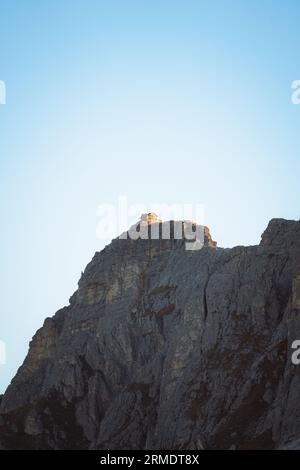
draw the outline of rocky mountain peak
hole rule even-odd
[[[204,246],[213,248],[217,248],[217,243],[212,238],[208,227],[200,225],[194,221],[188,220],[170,220],[162,221],[156,213],[150,212],[151,213],[142,214],[140,220],[130,227],[128,231],[122,234],[117,238],[120,240],[149,240],[152,247],[158,246],[170,249],[181,247],[184,243],[187,248],[187,242],[190,242],[189,248],[193,248],[192,243],[195,242],[199,245],[194,248],[198,250]]]
[[[300,257],[300,222],[277,219],[271,221],[262,238],[261,245],[228,249],[217,248],[205,226],[204,233],[206,242],[201,249],[189,253],[183,240],[174,239],[174,224],[169,239],[117,238],[103,250],[95,255],[80,278],[77,291],[73,294],[68,305],[46,320],[31,342],[28,355],[0,402],[0,449],[264,449],[300,447],[300,406],[299,401],[300,369],[291,363],[291,343],[300,337],[299,293]],[[163,227],[164,223],[151,216],[149,225]]]

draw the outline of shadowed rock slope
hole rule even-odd
[[[296,309],[293,294],[293,281],[300,273],[300,222],[276,219],[271,221],[258,246],[218,249],[205,229],[205,247],[198,251],[187,251],[182,240],[115,240],[101,252],[96,254],[83,273],[77,290],[70,299],[70,304],[46,320],[31,342],[28,355],[0,402],[0,449],[229,449],[265,449],[300,446],[300,367],[291,364],[292,342],[300,337],[300,310]]]

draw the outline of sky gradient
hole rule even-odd
[[[117,203],[120,196],[126,196],[131,204],[182,203],[204,204],[206,224],[219,245],[229,247],[242,244],[257,244],[271,217],[300,219],[299,142],[300,107],[291,103],[291,83],[300,78],[299,0],[233,1],[171,1],[13,0],[0,0],[0,79],[6,82],[6,105],[0,105],[0,132],[1,290],[0,339],[7,345],[7,365],[0,365],[0,393],[4,391],[25,357],[30,339],[46,318],[65,305],[76,288],[80,274],[95,252],[103,247],[104,241],[96,238],[97,208],[102,203]]]

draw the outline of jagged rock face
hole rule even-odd
[[[78,291],[70,298],[70,305],[46,320],[31,342],[28,356],[0,402],[0,448],[65,449],[229,449],[298,447],[300,440],[300,367],[292,364],[290,346],[295,339],[300,339],[300,312],[294,305],[293,281],[300,273],[300,221],[271,220],[259,246],[218,249],[206,230],[203,250],[188,252],[182,240],[115,240],[100,253],[96,253],[80,279]]]

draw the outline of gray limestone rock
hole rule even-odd
[[[187,250],[184,240],[170,239],[146,240],[116,239],[101,252],[96,254],[83,273],[76,291],[70,299],[70,304],[46,320],[31,342],[28,355],[0,402],[0,448],[11,449],[268,449],[300,447],[300,366],[293,365],[291,359],[293,341],[300,338],[300,310],[295,308],[293,284],[300,272],[300,222],[275,219],[270,222],[258,246],[219,249],[206,228],[203,249],[194,251]]]

